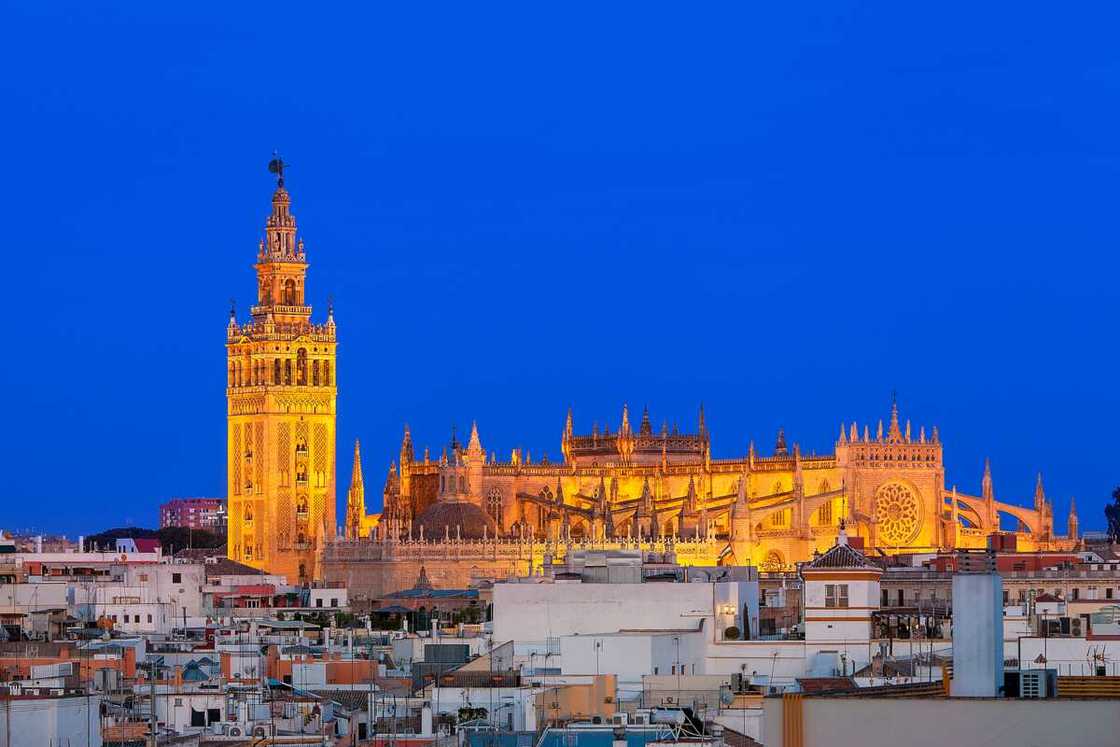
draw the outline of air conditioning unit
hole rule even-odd
[[[228,736],[235,736],[237,737],[244,736],[243,729],[239,726],[230,724],[225,727],[224,733]]]
[[[1073,637],[1082,637],[1082,620],[1079,616],[1078,618],[1070,618],[1070,632]]]
[[[1035,699],[1050,698],[1056,696],[1056,670],[1050,669],[1033,669],[1020,671],[1020,690],[1019,697]]]
[[[254,726],[252,732],[252,736],[260,738],[271,736],[271,724],[259,724]]]

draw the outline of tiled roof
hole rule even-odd
[[[878,566],[872,563],[862,554],[846,544],[837,544],[810,563],[808,567],[812,569],[859,569],[864,568],[868,569],[881,570]]]
[[[855,681],[849,677],[809,677],[805,678],[795,678],[804,693],[809,694],[821,692],[830,692],[851,690],[857,687]]]
[[[761,747],[761,743],[750,737],[739,732],[729,728],[725,728],[723,733],[725,743],[730,747]]]
[[[207,578],[226,575],[265,575],[263,571],[230,559],[225,556],[223,551],[219,549],[196,549],[179,550],[174,556],[178,559],[186,559],[204,563],[204,570]]]
[[[137,538],[133,540],[138,551],[146,553],[153,553],[158,551],[161,546],[158,539]]]

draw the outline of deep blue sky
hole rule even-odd
[[[1120,71],[1114,4],[964,3],[915,8],[909,3],[700,4],[394,4],[311,12],[306,4],[121,4],[115,9],[34,1],[3,10],[0,203],[8,282],[5,526],[80,533],[129,522],[155,525],[157,503],[171,496],[224,493],[224,332],[230,295],[246,310],[254,291],[252,264],[273,186],[264,166],[275,147],[292,163],[288,181],[312,265],[308,292],[320,318],[333,294],[340,336],[339,499],[345,494],[353,438],[361,437],[370,492],[376,496],[407,420],[419,445],[439,450],[451,427],[478,419],[484,445],[505,457],[516,444],[557,458],[565,409],[574,405],[577,430],[618,419],[622,403],[693,427],[698,402],[705,401],[717,457],[741,453],[751,438],[768,451],[779,424],[807,450],[830,450],[841,421],[884,417],[896,388],[906,417],[942,428],[949,482],[976,492],[985,455],[992,459],[998,497],[1029,502],[1035,471],[1042,469],[1063,531],[1070,495],[1077,496],[1083,527],[1103,526],[1100,507],[1120,476],[1116,455]]]

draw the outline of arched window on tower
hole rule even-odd
[[[252,523],[253,519],[253,511],[251,505],[246,504],[244,512],[244,521],[248,524]]]
[[[292,381],[292,362],[290,358],[286,358],[284,361],[284,385],[291,385]]]
[[[323,386],[331,386],[331,371],[330,362],[325,360],[322,365],[323,365],[323,370],[322,374],[323,378]]]
[[[298,385],[303,386],[307,386],[307,352],[305,348],[300,348],[297,352],[296,366],[297,380]]]
[[[320,375],[319,360],[317,359],[312,361],[312,386],[319,386],[320,382]]]
[[[281,382],[281,363],[279,358],[275,358],[277,359],[273,359],[273,384],[278,386]]]
[[[289,279],[285,281],[283,288],[283,305],[296,305],[296,285],[294,279]]]

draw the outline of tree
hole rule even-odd
[[[1116,543],[1120,541],[1120,486],[1117,486],[1112,493],[1113,503],[1105,506],[1104,510],[1107,521],[1109,541]]]
[[[118,527],[85,537],[83,550],[91,550],[95,547],[102,549],[114,549],[116,540],[125,538],[140,539],[158,539],[165,552],[175,551],[190,547],[199,548],[224,548],[226,544],[226,536],[222,533],[183,527],[170,527],[158,529],[150,529],[138,527]]]

